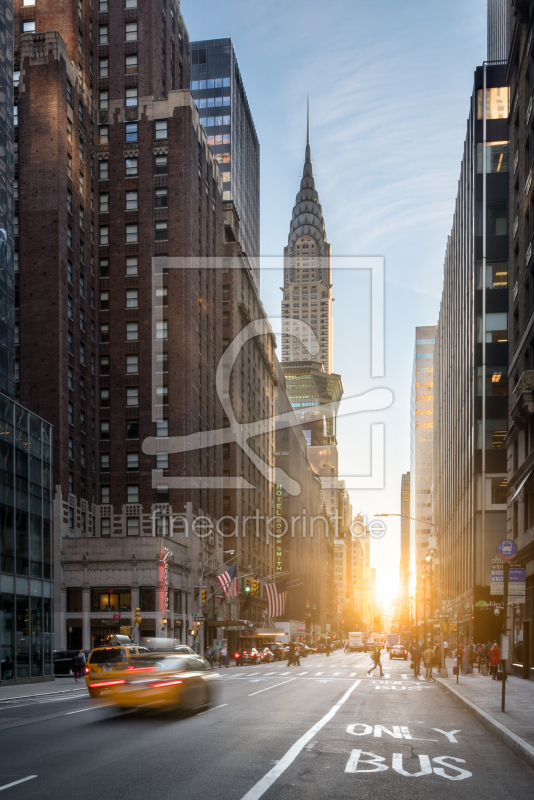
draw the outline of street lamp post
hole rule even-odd
[[[224,551],[219,551],[211,555],[206,561],[203,566],[201,576],[199,580],[199,611],[201,612],[202,622],[200,630],[199,654],[202,655],[205,648],[205,641],[206,637],[205,626],[206,619],[204,615],[204,610],[202,604],[202,589],[204,585],[204,577],[206,568],[209,562],[214,558],[220,555],[230,554],[233,557],[235,550],[222,550]],[[224,562],[221,566],[223,566],[231,560],[230,558],[228,561]],[[228,637],[227,639],[227,653],[228,651]],[[227,664],[228,662],[228,655],[227,657]]]

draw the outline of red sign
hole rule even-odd
[[[113,619],[117,620],[120,619],[121,615],[120,613],[114,613],[113,615]]]

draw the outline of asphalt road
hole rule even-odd
[[[361,654],[345,656],[337,650],[330,658],[318,655],[301,660],[300,668],[278,663],[221,670],[221,693],[214,708],[204,712],[182,716],[132,712],[120,713],[104,699],[93,701],[82,691],[78,694],[0,703],[0,788],[2,800],[94,800],[109,796],[139,800],[174,800],[183,796],[191,800],[325,800],[331,798],[449,800],[468,796],[475,800],[532,795],[534,772],[477,723],[457,702],[434,683],[415,680],[406,662],[384,660],[384,677],[366,675],[370,656]]]

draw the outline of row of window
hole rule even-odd
[[[138,256],[126,257],[125,272],[126,276],[138,276]],[[99,264],[99,274],[101,278],[109,277],[109,270],[110,262],[109,258],[101,258]]]
[[[126,322],[126,341],[139,341],[139,322]],[[156,339],[167,339],[168,329],[167,320],[158,320],[156,323]],[[103,343],[109,343],[110,339],[110,326],[106,323],[102,323],[100,326],[100,341]]]
[[[191,91],[196,91],[206,89],[217,88],[230,87],[231,83],[230,77],[226,77],[222,78],[215,78],[204,80],[193,80],[190,85]]]
[[[139,407],[139,387],[126,387],[126,407]],[[168,386],[157,386],[155,402],[156,405],[167,405],[169,394]],[[110,408],[110,388],[100,388],[100,408]]]
[[[138,157],[125,157],[125,177],[129,178],[134,177],[138,177]],[[157,156],[155,160],[154,174],[167,174],[167,156]],[[109,159],[99,160],[99,180],[104,181],[109,180]]]
[[[124,41],[129,42],[138,40],[138,21],[133,22],[125,22],[124,27]],[[109,27],[106,23],[98,26],[98,43],[101,45],[109,44]]]
[[[129,440],[136,440],[140,438],[140,434],[139,419],[126,419],[126,429],[125,438]],[[156,423],[155,436],[159,438],[164,438],[168,437],[169,433],[168,419],[157,420]],[[109,441],[111,437],[111,430],[109,420],[101,420],[100,427],[100,439],[103,441]],[[94,419],[93,421],[93,428],[94,426]]]
[[[127,484],[126,489],[127,490],[126,499],[127,504],[136,504],[140,502],[139,497],[139,484]],[[156,485],[156,494],[157,502],[168,502],[168,485]],[[101,490],[101,503],[104,505],[109,505],[111,501],[111,487],[108,485],[102,485]],[[127,517],[127,520],[133,519],[138,521],[139,517]],[[132,535],[132,530],[128,527],[128,533]]]
[[[130,289],[126,291],[126,308],[139,308],[139,289]],[[168,292],[167,287],[157,287],[155,293],[155,306],[163,306],[168,304]],[[109,291],[100,291],[100,310],[109,310],[110,295]]]
[[[201,109],[205,108],[209,108],[225,106],[230,106],[231,102],[230,95],[225,95],[227,96],[217,97],[201,98],[197,100],[198,107]]]
[[[204,128],[208,127],[229,126],[231,123],[231,119],[230,115],[224,115],[221,116],[200,117],[200,123]]]
[[[140,456],[140,452],[138,451],[126,453],[126,470],[132,472],[139,472]],[[155,460],[155,468],[159,470],[169,470],[169,454],[164,452],[156,453]],[[101,453],[100,459],[102,472],[110,472],[110,453]]]
[[[168,240],[168,221],[163,221],[155,222],[154,233],[154,237],[156,241]],[[138,243],[138,224],[127,224],[125,227],[125,242],[128,244],[133,244]],[[110,239],[109,226],[100,226],[99,233],[99,244],[102,246],[108,246],[110,243]],[[72,247],[70,243],[68,247]]]
[[[154,206],[157,208],[164,208],[168,207],[168,190],[166,186],[163,188],[156,188],[154,191]],[[138,210],[138,191],[127,191],[125,194],[125,211],[131,211]],[[110,211],[109,198],[109,192],[99,194],[99,213],[107,213]],[[81,222],[82,209],[79,217]]]

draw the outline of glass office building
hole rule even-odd
[[[200,121],[203,126],[223,176],[223,200],[233,200],[240,219],[240,242],[251,264],[255,281],[259,288],[260,222],[260,156],[258,139],[231,39],[218,39],[191,43],[191,90],[199,111]]]
[[[0,391],[14,397],[14,240],[14,189],[13,172],[14,158],[13,117],[14,107],[13,73],[13,4],[4,0],[0,0]]]
[[[42,680],[52,676],[53,598],[52,486],[52,426],[5,396],[0,396],[0,682]]]

